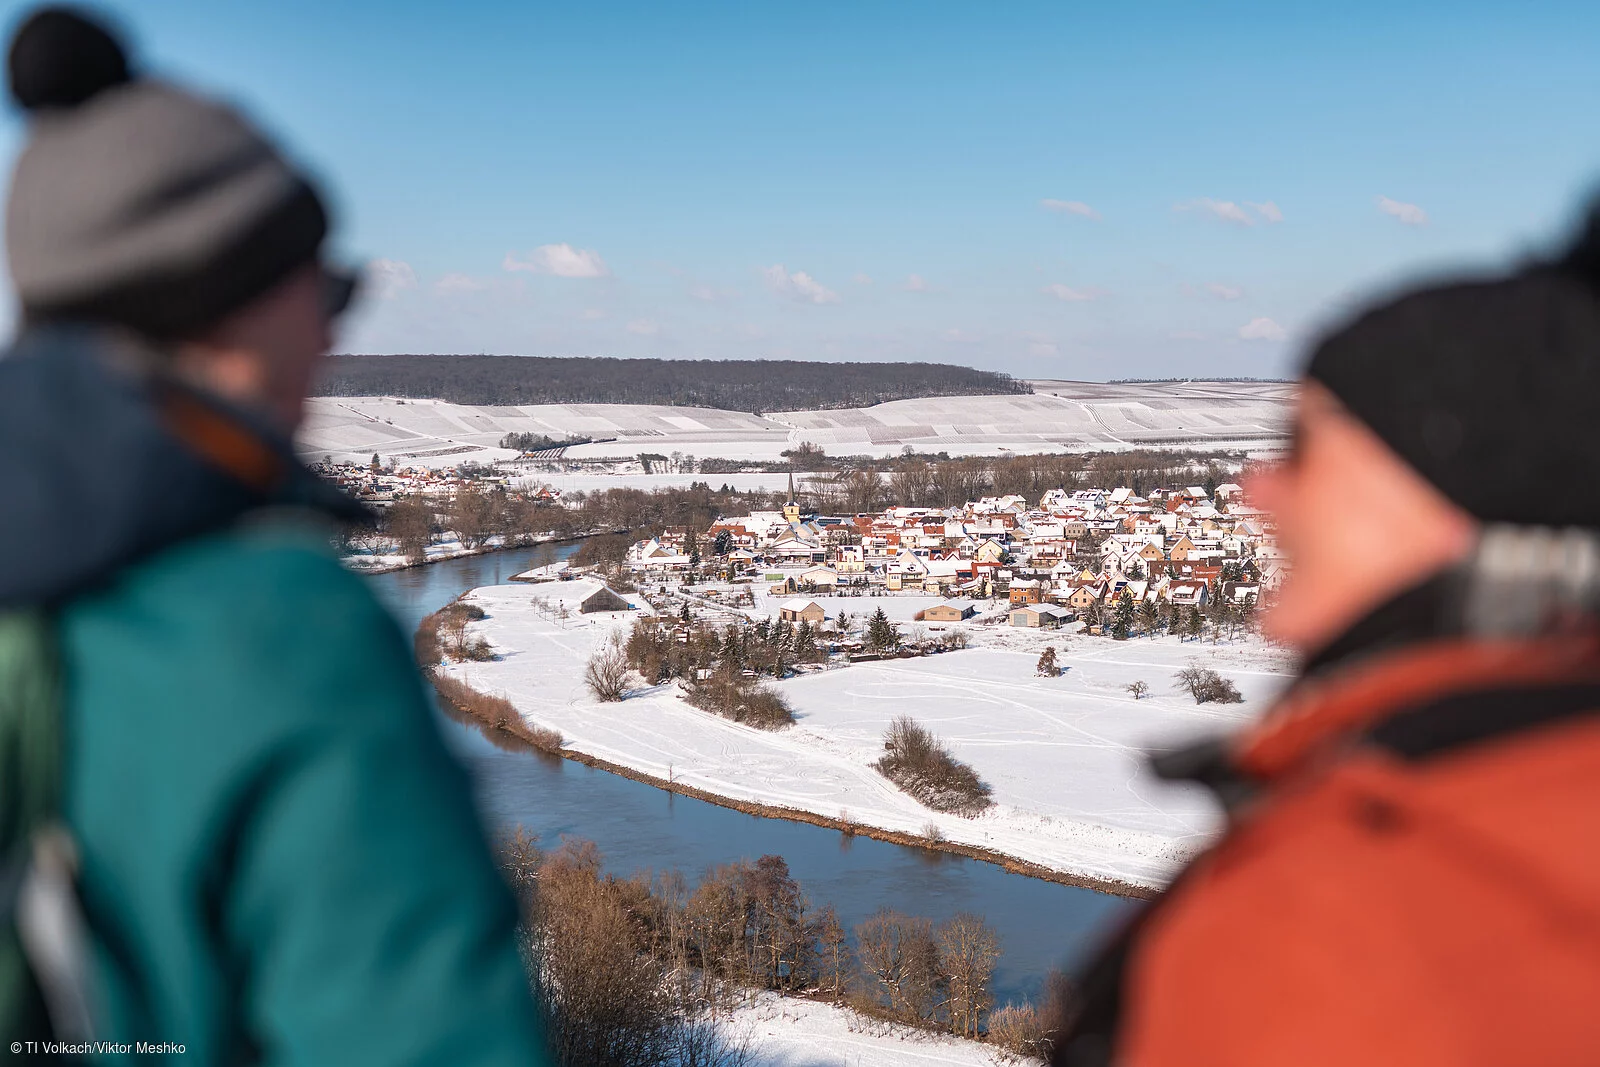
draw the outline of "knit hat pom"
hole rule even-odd
[[[87,15],[67,7],[48,7],[38,10],[23,23],[13,37],[8,58],[9,86],[13,97],[20,107],[28,111],[75,107],[105,89],[131,81],[128,61],[121,45],[108,29]]]

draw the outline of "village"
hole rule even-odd
[[[1130,488],[1051,490],[1034,504],[1018,496],[988,497],[949,509],[893,507],[874,515],[830,516],[804,513],[790,484],[790,502],[781,510],[720,518],[704,531],[678,527],[632,545],[626,557],[626,575],[643,590],[703,586],[698,596],[722,603],[736,615],[778,599],[775,616],[842,634],[853,597],[917,598],[919,604],[909,621],[933,625],[1002,619],[1014,628],[1053,629],[1075,622],[1083,632],[1126,638],[1136,632],[1202,636],[1204,622],[1248,629],[1258,604],[1282,583],[1286,570],[1264,513],[1249,506],[1240,485],[1190,486],[1136,496]]]

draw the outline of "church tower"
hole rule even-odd
[[[788,501],[785,505],[782,512],[785,521],[793,526],[800,522],[800,508],[796,498],[793,471],[791,467],[788,477]]]

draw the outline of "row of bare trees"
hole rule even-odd
[[[831,907],[816,909],[781,857],[771,855],[714,868],[694,887],[677,871],[621,878],[604,873],[602,856],[593,842],[570,840],[544,854],[520,831],[502,850],[503,865],[521,897],[531,978],[561,1063],[627,1067],[672,1063],[732,1065],[744,1062],[745,1050],[718,1033],[717,1017],[747,989],[822,997],[883,1018],[975,1038],[985,1033],[994,1002],[993,973],[1002,953],[997,933],[977,915],[959,914],[941,923],[884,910],[856,925],[851,936]]]
[[[1201,485],[1208,493],[1228,478],[1241,458],[1231,454],[1139,450],[1086,456],[1078,454],[1037,454],[996,458],[905,455],[879,461],[862,457],[834,461],[835,472],[829,477],[812,477],[805,482],[810,504],[826,512],[873,513],[887,506],[951,507],[985,496],[1020,495],[1035,503],[1046,490],[1128,486],[1141,495],[1151,489],[1181,485]]]

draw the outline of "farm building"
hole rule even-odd
[[[1025,605],[1012,610],[1009,615],[1010,625],[1014,627],[1037,628],[1056,628],[1073,617],[1073,613],[1066,609],[1057,605]]]
[[[815,626],[823,622],[825,618],[825,610],[814,601],[802,599],[792,599],[781,604],[779,608],[780,620],[794,622],[806,621]]]
[[[953,603],[944,603],[926,609],[922,614],[923,620],[929,622],[958,622],[972,617],[976,612],[976,608],[971,605],[964,605]]]
[[[627,601],[607,587],[603,586],[580,603],[579,611],[583,613],[622,611],[631,610],[632,605]]]

